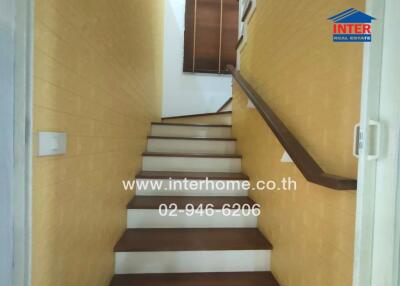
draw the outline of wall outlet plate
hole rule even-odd
[[[67,137],[66,133],[62,132],[39,132],[38,135],[38,156],[48,156],[61,155],[66,154],[67,144]]]

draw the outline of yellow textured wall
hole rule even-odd
[[[114,269],[113,247],[126,226],[126,205],[133,194],[121,190],[121,179],[132,178],[139,169],[141,162],[140,153],[144,151],[151,120],[159,120],[161,108],[163,24],[164,0],[36,0],[34,66],[34,131],[62,131],[68,133],[68,151],[65,156],[33,158],[33,286],[69,286],[108,285]]]
[[[241,55],[241,73],[268,103],[326,172],[356,178],[357,161],[352,155],[352,128],[359,118],[359,109],[361,74],[362,44],[340,44],[331,42],[332,28],[327,18],[351,7],[363,9],[363,1],[349,0],[302,0],[298,1],[288,0],[272,1],[258,0],[255,13],[248,27],[248,43]],[[233,115],[234,134],[239,140],[239,151],[244,155],[243,168],[253,181],[273,179],[278,180],[288,175],[297,181],[298,191],[253,191],[250,195],[262,205],[262,214],[259,220],[259,227],[271,241],[274,246],[272,257],[272,269],[282,286],[350,286],[352,282],[355,212],[355,191],[335,191],[307,182],[293,164],[279,163],[284,150],[255,109],[246,109],[247,100],[236,83],[233,89],[234,96]]]

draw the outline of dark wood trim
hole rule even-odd
[[[253,286],[280,286],[271,272],[260,272],[256,271],[254,272],[231,272],[209,273],[174,273],[140,274],[118,274],[113,276],[110,286],[131,286],[135,285],[139,286],[188,286],[186,285],[195,286],[236,286],[240,285]]]
[[[185,228],[159,229],[156,228],[152,229],[127,229],[114,248],[115,252],[157,251],[191,251],[224,250],[272,250],[272,245],[257,228]]]
[[[212,0],[186,0],[184,47],[184,51],[183,72],[200,73],[229,74],[224,68],[227,64],[236,64],[236,57],[235,46],[238,35],[238,28],[239,6],[236,0],[226,0],[222,1]]]
[[[200,69],[196,68],[194,71],[187,69],[184,68],[183,71],[185,73],[195,74],[197,73],[204,74],[202,73],[209,74],[219,74],[228,75],[231,74],[227,71],[223,69],[221,69],[221,71],[216,70],[212,70]]]
[[[210,116],[214,116],[223,115],[232,114],[232,111],[226,111],[224,112],[218,112],[206,113],[194,114],[186,115],[176,116],[166,117],[162,117],[162,120],[177,119],[189,118],[196,117]]]
[[[199,180],[203,180],[207,178],[210,180],[234,180],[232,181],[239,180],[249,180],[248,176],[242,173],[238,173],[216,172],[182,172],[160,171],[142,171],[136,175],[136,179],[174,179],[178,180],[183,179]]]
[[[323,170],[307,151],[294,136],[290,131],[262,98],[250,85],[232,65],[228,65],[227,68],[231,73],[233,77],[256,108],[265,121],[294,162],[300,171],[307,180],[313,183],[330,188],[338,190],[357,190],[357,180],[325,173]]]
[[[225,124],[193,124],[177,123],[173,123],[157,122],[153,122],[150,124],[155,125],[161,125],[178,126],[196,127],[214,127],[231,128],[232,126],[233,125]]]
[[[219,113],[224,113],[220,110],[222,110],[231,103],[231,102],[233,98],[231,97],[216,111]]]
[[[251,10],[253,4],[251,0],[248,3],[246,9],[245,7],[245,11],[241,19],[242,22],[244,22],[249,14],[249,13]]]
[[[178,157],[199,158],[219,158],[217,159],[226,158],[242,158],[242,156],[237,154],[211,154],[191,153],[172,153],[152,152],[146,152],[142,153],[142,156],[149,157]]]
[[[241,35],[236,45],[236,50],[239,48],[244,39],[244,37],[245,36]]]
[[[149,136],[146,138],[151,139],[170,140],[189,140],[212,141],[238,141],[234,138],[216,138],[198,137],[176,137],[158,136]]]

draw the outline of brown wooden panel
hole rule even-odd
[[[239,6],[237,0],[223,0],[223,8],[222,31],[221,56],[221,71],[225,71],[228,64],[236,66],[236,47],[238,36],[238,28]]]
[[[214,73],[219,71],[219,59],[220,37],[220,22],[221,0],[197,0],[196,32],[195,37],[195,72],[209,72]]]
[[[184,52],[184,61],[183,72],[213,73],[228,73],[225,68],[227,64],[236,65],[236,51],[235,47],[238,33],[238,12],[239,6],[236,0],[186,0],[185,29]]]
[[[127,229],[114,248],[114,252],[156,251],[185,251],[230,250],[272,250],[272,245],[257,228],[182,228],[178,229]]]
[[[142,156],[149,157],[177,157],[198,158],[242,158],[242,156],[238,154],[212,154],[192,153],[174,153],[154,152],[144,152],[143,151]]]
[[[236,141],[236,139],[232,138],[221,138],[203,137],[184,137],[166,136],[149,136],[146,138],[150,139],[154,139],[175,140],[182,140],[207,141]]]
[[[215,127],[219,128],[220,127],[224,127],[228,128],[232,127],[232,125],[224,124],[196,124],[180,123],[176,123],[158,122],[153,122],[150,124],[155,125],[164,125],[181,126],[199,127]]]
[[[112,280],[110,286],[190,286],[267,286],[280,286],[274,277],[271,272],[227,272],[225,273],[180,273],[146,274],[125,274],[115,275]]]
[[[184,58],[183,71],[186,72],[192,72],[193,70],[193,62],[194,28],[194,16],[195,4],[195,0],[186,0],[185,24],[184,47]]]

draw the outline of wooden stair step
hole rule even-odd
[[[248,176],[242,173],[237,173],[215,172],[180,172],[158,171],[142,171],[136,175],[136,179],[182,179],[203,180],[207,178],[210,180],[249,180]]]
[[[254,228],[206,228],[202,229],[184,228],[179,229],[127,229],[114,248],[114,252],[132,252],[155,251],[196,251],[231,250],[271,250],[273,245],[266,239],[258,229]]]
[[[175,140],[193,140],[212,141],[237,141],[237,139],[233,138],[223,138],[205,137],[182,137],[164,136],[149,136],[146,138],[151,139],[156,139]]]
[[[162,117],[162,120],[179,119],[189,118],[198,117],[218,116],[223,115],[231,115],[232,113],[232,111],[222,111],[220,112],[204,113],[194,114],[182,115],[178,116]]]
[[[153,122],[150,124],[154,125],[171,126],[178,126],[195,127],[223,127],[230,128],[233,126],[230,124],[198,124],[180,123],[175,123],[157,122]]]
[[[144,152],[143,151],[142,156],[155,157],[180,157],[201,158],[242,158],[242,155],[234,154],[212,154],[192,153],[176,153],[156,152]]]
[[[192,204],[196,209],[201,203],[204,207],[209,204],[213,205],[213,209],[223,209],[224,204],[228,204],[231,209],[236,203],[242,206],[246,204],[252,206],[256,203],[248,197],[201,197],[165,196],[135,196],[128,205],[128,209],[158,209],[161,204],[166,204],[168,205],[173,203],[177,205],[178,209],[184,209],[188,204]]]
[[[115,275],[112,280],[110,286],[280,286],[271,272],[229,272],[227,273],[196,273],[162,274],[135,274]]]

